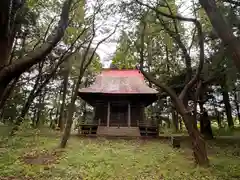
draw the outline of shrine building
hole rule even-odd
[[[93,119],[92,124],[84,124],[80,125],[81,129],[81,134],[93,134],[107,136],[146,136],[157,135],[158,131],[157,124],[153,124],[147,121],[144,109],[155,101],[157,100],[157,95],[158,93],[155,89],[151,88],[145,83],[143,74],[139,70],[135,69],[104,69],[100,74],[96,76],[94,83],[88,87],[79,89],[79,96],[90,105],[94,107],[94,115]]]

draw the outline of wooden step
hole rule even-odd
[[[138,137],[140,136],[140,132],[138,127],[113,127],[99,126],[97,130],[97,135],[106,136],[120,136],[125,137],[123,136],[130,137]]]

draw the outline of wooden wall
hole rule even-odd
[[[95,109],[95,115],[94,120],[98,125],[99,119],[101,119],[101,124],[99,125],[106,126],[107,124],[107,105],[101,104],[100,104],[96,106]]]
[[[112,107],[111,105],[110,122],[110,126],[128,126],[128,107],[126,106]],[[131,126],[136,127],[138,126],[138,124],[144,121],[144,107],[140,104],[131,104]],[[100,104],[96,106],[95,111],[95,115],[94,122],[97,123],[99,118],[101,119],[101,121],[100,125],[102,126],[106,126],[107,124],[107,113],[108,109],[107,107],[107,103],[103,104]]]
[[[131,109],[131,126],[138,126],[139,122],[143,121],[144,116],[143,115],[144,108],[142,108],[140,104],[132,104]]]

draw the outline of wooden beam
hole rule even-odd
[[[128,127],[132,126],[131,125],[131,106],[129,102],[128,104]]]

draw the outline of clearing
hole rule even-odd
[[[45,131],[32,130],[28,133],[19,133],[17,137],[7,140],[3,138],[0,142],[0,180],[21,180],[25,179],[50,180],[75,180],[79,179],[92,180],[138,180],[142,179],[147,180],[183,180],[208,180],[235,180],[240,179],[240,153],[239,149],[240,145],[230,141],[226,142],[218,141],[208,141],[209,156],[211,163],[211,167],[204,169],[194,165],[191,154],[191,150],[187,142],[183,143],[183,147],[179,150],[171,148],[169,141],[156,139],[154,140],[143,140],[137,139],[131,140],[96,138],[89,138],[71,137],[65,150],[56,149],[60,139],[60,135],[53,132]]]

